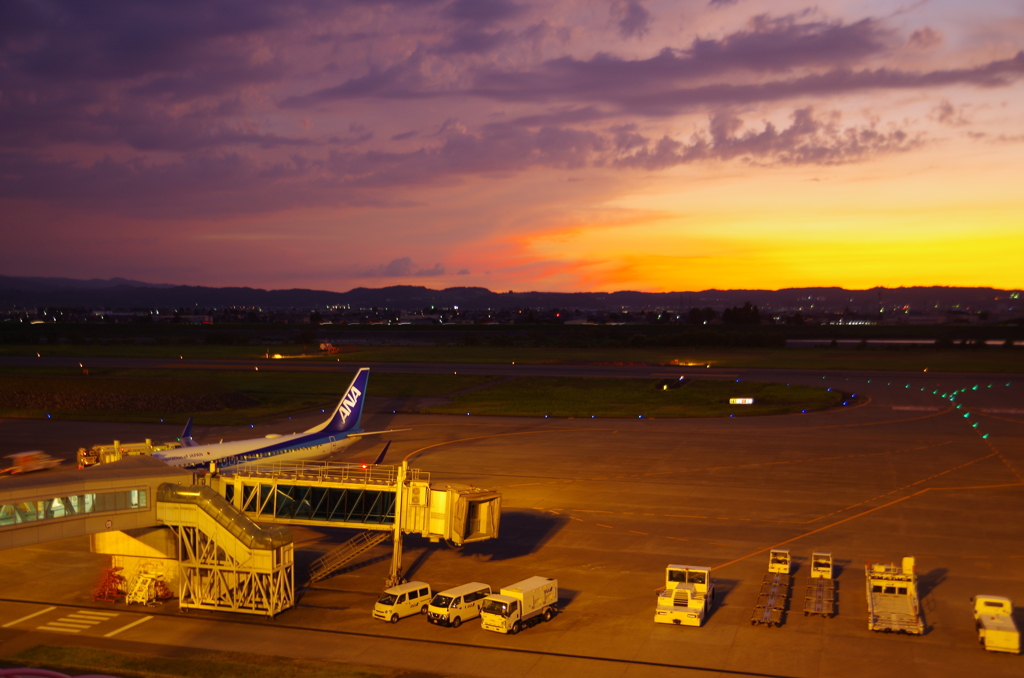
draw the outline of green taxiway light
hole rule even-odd
[[[983,434],[982,438],[985,439],[987,439],[989,436],[989,434],[985,433],[987,434]]]
[[[970,416],[970,412],[968,412],[964,414],[964,418],[968,418]]]
[[[972,389],[973,390],[978,390],[978,385],[974,385]]]
[[[977,428],[979,424],[979,422],[975,422],[972,426],[973,428]]]

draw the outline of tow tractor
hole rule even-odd
[[[666,586],[659,593],[654,621],[660,623],[669,623],[679,625],[701,626],[709,614],[714,601],[714,581],[710,577],[710,568],[695,566],[669,564],[666,571]]]
[[[768,572],[765,576],[762,585],[751,619],[751,624],[765,624],[769,626],[781,626],[784,612],[791,594],[792,582],[790,552],[786,549],[771,549],[769,556],[769,565]]]
[[[804,616],[815,614],[830,617],[835,615],[835,582],[833,578],[833,569],[832,556],[830,552],[813,552],[811,560],[810,579],[807,585],[804,602]]]

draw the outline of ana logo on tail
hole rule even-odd
[[[347,420],[350,416],[354,407],[358,404],[358,399],[363,393],[353,384],[344,396],[339,408],[342,416],[343,420]]]

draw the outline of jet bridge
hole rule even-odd
[[[313,525],[393,532],[398,527],[404,534],[418,534],[436,542],[444,540],[456,546],[498,537],[501,493],[460,485],[431,483],[429,473],[403,465],[369,466],[358,464],[323,462],[283,462],[244,468],[227,475],[213,475],[208,480],[210,485],[239,511],[261,524]]]
[[[501,497],[498,492],[459,485],[431,483],[429,474],[418,469],[410,469],[405,461],[400,465],[372,465],[308,461],[250,465],[227,475],[212,474],[206,481],[235,508],[254,521],[264,524],[313,525],[367,530],[367,536],[353,541],[379,543],[382,539],[368,533],[390,532],[393,540],[393,554],[388,586],[401,582],[402,534],[418,534],[435,542],[444,541],[454,547],[498,537]],[[316,562],[309,578],[313,583],[347,565],[366,549],[356,548],[350,541]]]

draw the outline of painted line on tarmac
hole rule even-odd
[[[879,510],[886,508],[931,491],[949,491],[979,489],[988,489],[1024,486],[1023,482],[996,485],[956,487],[925,488],[908,495],[835,522],[796,536],[773,545],[764,548],[711,568],[713,570],[718,570],[743,561],[754,556],[762,554],[772,550],[861,517]],[[975,460],[978,461],[992,457],[994,453]]]
[[[337,630],[306,626],[277,623],[274,628],[326,634],[331,636],[357,638],[383,641],[404,642],[416,645],[431,645],[498,653],[503,653],[536,657],[541,656],[565,659],[591,661],[603,664],[613,664],[651,668],[680,669],[716,675],[748,676],[752,678],[792,678],[783,675],[731,669],[647,661],[624,658],[607,657],[520,648],[478,645],[469,643],[432,639],[406,638],[362,632]],[[267,628],[262,621],[248,619],[216,620],[217,625],[236,625],[242,627],[250,627]],[[185,621],[189,618],[180,614],[168,613],[157,613],[153,615],[180,621]],[[36,601],[0,598],[0,602],[11,602],[33,604],[43,604]],[[57,608],[53,606],[48,611]]]
[[[48,612],[57,608],[55,606],[51,606],[44,609],[4,624],[0,628],[8,628]]]
[[[122,627],[104,635],[105,638],[109,638],[129,629],[139,625],[154,618],[153,616],[146,616]]]

